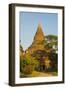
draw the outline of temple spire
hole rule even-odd
[[[37,29],[36,33],[33,40],[32,45],[26,50],[31,54],[35,51],[40,50],[44,50],[44,43],[43,45],[45,38],[42,28],[41,23],[39,23]]]
[[[34,40],[39,41],[40,41],[44,40],[44,33],[43,32],[41,23],[39,23],[37,29],[37,31],[34,37]]]

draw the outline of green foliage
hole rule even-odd
[[[46,40],[45,39],[45,44],[44,44],[46,49],[53,49],[53,46],[58,46],[58,37],[55,35],[49,35],[45,36]]]
[[[28,74],[32,73],[32,71],[36,69],[38,66],[39,62],[36,60],[34,60],[36,59],[30,56],[32,55],[26,54],[24,56],[20,56],[20,72],[25,73],[23,74]]]
[[[57,37],[58,36],[52,35],[48,35],[44,37],[47,37],[45,38],[51,39],[55,39],[56,41]]]
[[[45,47],[49,49],[52,48],[52,44],[50,43],[45,46]]]
[[[23,73],[26,74],[31,74],[33,70],[33,66],[30,64],[28,65],[26,65],[23,69]]]

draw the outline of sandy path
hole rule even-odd
[[[36,77],[37,76],[41,76],[45,77],[49,76],[53,76],[53,74],[51,73],[41,72],[33,71],[31,75],[30,76]]]

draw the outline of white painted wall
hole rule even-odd
[[[0,90],[36,90],[34,89],[39,90],[65,90],[66,86],[66,82],[65,84],[59,84],[51,85],[47,85],[33,86],[19,87],[12,87],[8,86],[8,52],[9,54],[8,49],[8,37],[9,39],[8,34],[8,4],[11,3],[22,3],[29,4],[27,3],[34,4],[42,4],[46,5],[44,4],[53,5],[62,5],[63,7],[63,4],[66,8],[66,0],[0,0]],[[66,19],[65,20],[66,22]],[[66,62],[65,63],[66,65]],[[65,67],[66,69],[66,66]]]

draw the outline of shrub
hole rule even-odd
[[[25,73],[23,74],[28,74],[32,73],[32,72],[34,69],[35,65],[35,61],[29,54],[25,54],[25,56],[20,56],[20,72]]]
[[[23,69],[23,73],[26,74],[31,74],[33,70],[33,66],[29,64],[30,65],[26,65]]]

